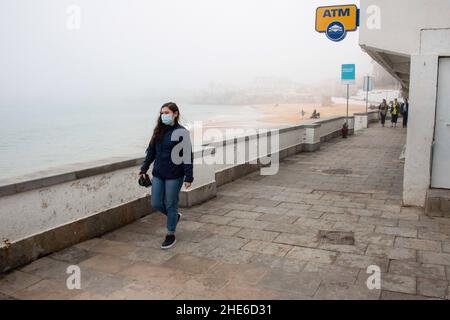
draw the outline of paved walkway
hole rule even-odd
[[[324,145],[320,151],[292,156],[282,163],[279,174],[274,176],[261,176],[255,173],[219,188],[218,197],[202,205],[185,210],[178,232],[178,244],[168,252],[159,249],[164,233],[164,216],[155,213],[102,237],[85,242],[39,260],[5,276],[0,281],[0,298],[127,299],[388,299],[448,298],[450,273],[450,219],[429,218],[419,209],[401,207],[403,163],[398,159],[406,137],[403,129],[380,128],[376,125],[347,140],[338,139]],[[82,290],[68,290],[66,286],[66,268],[73,264],[80,266]],[[366,285],[367,269],[372,264],[381,269],[381,290],[369,290]],[[322,231],[339,231],[326,234]]]

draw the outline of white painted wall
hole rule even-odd
[[[450,27],[450,0],[360,0],[361,15],[361,19],[359,35],[360,37],[360,45],[365,45],[386,51],[400,54],[408,56],[419,53],[421,41],[421,29],[444,28]],[[381,29],[372,29],[368,28],[368,22],[370,23],[373,16],[373,8],[380,8],[381,25]],[[368,14],[368,9],[372,10]]]

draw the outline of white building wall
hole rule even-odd
[[[432,148],[434,132],[438,78],[438,65],[439,57],[450,56],[450,0],[397,0],[393,1],[383,0],[361,0],[361,14],[360,45],[367,50],[373,49],[395,56],[411,56],[410,79],[410,106],[405,166],[403,201],[405,205],[424,206],[427,192],[431,182]],[[368,24],[373,17],[374,9],[379,8],[380,19],[380,29],[368,28]]]

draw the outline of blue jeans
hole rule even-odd
[[[179,194],[183,183],[183,178],[175,179],[163,179],[153,176],[152,182],[151,199],[151,204],[153,208],[159,211],[167,216],[167,230],[170,232],[175,232],[178,219]]]

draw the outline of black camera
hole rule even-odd
[[[152,185],[152,182],[148,174],[144,174],[140,176],[138,182],[140,186],[148,188],[149,187]]]

